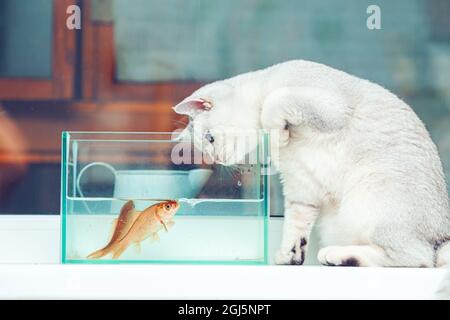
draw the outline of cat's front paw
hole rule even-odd
[[[361,265],[359,259],[355,256],[354,247],[350,246],[329,246],[319,250],[318,255],[318,260],[321,264],[329,266],[352,266],[356,267]]]
[[[306,238],[302,238],[294,244],[290,250],[286,250],[280,249],[275,257],[275,263],[281,265],[302,265],[304,262],[306,254],[306,248],[307,242]]]
[[[275,259],[275,263],[279,265],[287,265],[291,262],[293,254],[290,252],[284,252],[280,250],[276,253]]]
[[[280,117],[264,110],[263,111],[261,117],[262,128],[271,133],[271,141],[277,141],[280,148],[281,147],[285,147],[289,142],[289,129],[287,121]]]

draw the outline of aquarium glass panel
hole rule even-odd
[[[244,159],[231,166],[216,164],[195,148],[191,141],[180,134],[160,133],[100,133],[64,132],[63,137],[62,160],[62,262],[67,263],[150,263],[161,262],[253,264],[263,264],[267,262],[266,243],[268,208],[268,176],[270,172],[267,149],[269,137],[259,131],[249,140],[249,150]],[[173,204],[176,208],[173,217],[163,204]],[[247,141],[242,135],[239,141]]]

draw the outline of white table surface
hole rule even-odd
[[[44,298],[65,299],[117,299],[294,299],[432,299],[446,275],[446,269],[407,268],[365,268],[302,266],[243,266],[145,265],[59,265],[59,216],[0,216],[0,299]],[[270,252],[274,251],[281,235],[281,219],[272,219],[270,226],[271,231]]]

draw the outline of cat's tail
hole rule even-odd
[[[448,269],[447,275],[444,280],[435,296],[437,299],[441,299],[450,300],[450,238],[445,242],[439,246],[437,253],[436,267],[443,267]]]

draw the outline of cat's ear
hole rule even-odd
[[[179,114],[188,115],[192,116],[204,111],[208,111],[212,108],[212,104],[206,100],[204,99],[198,98],[200,99],[188,99],[180,103],[174,107],[173,108],[174,111]]]

